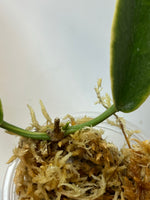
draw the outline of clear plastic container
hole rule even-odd
[[[15,186],[13,182],[16,167],[19,161],[20,160],[15,160],[8,166],[4,180],[3,187],[2,196],[2,200],[17,200],[17,196],[15,193]],[[113,126],[107,123],[108,122],[104,122],[95,127],[100,128],[102,128],[104,131],[103,138],[117,146],[119,150],[126,142],[124,136],[120,128],[116,126]],[[79,113],[74,115],[73,116],[77,118],[81,118],[86,115],[87,116],[94,117],[98,115],[94,113]],[[131,137],[138,139],[139,140],[145,140],[144,135],[141,133],[137,134],[135,134]],[[130,130],[137,130],[137,127],[128,122],[126,124],[127,129]]]
[[[15,170],[17,165],[19,161],[20,160],[16,160],[14,161],[10,164],[9,164],[5,175],[4,180],[2,191],[2,200],[17,200],[17,196],[15,192],[15,185],[13,181],[15,173]]]

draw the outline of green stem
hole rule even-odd
[[[68,127],[68,128],[65,132],[65,136],[73,133],[80,129],[84,128],[85,127],[91,127],[95,126],[100,123],[106,119],[110,116],[114,114],[116,112],[117,112],[115,105],[112,105],[112,106],[105,111],[105,112],[101,114],[97,117],[91,120],[81,124]]]
[[[11,132],[19,135],[24,137],[28,137],[33,139],[46,140],[50,140],[50,138],[46,133],[34,132],[33,132],[26,130],[23,129],[13,125],[4,121],[3,121],[1,125],[0,126],[0,127],[5,129]]]
[[[75,132],[80,129],[81,129],[85,127],[91,127],[95,126],[103,121],[113,114],[117,111],[114,105],[113,105],[109,108],[103,113],[97,117],[87,122],[77,125],[66,127],[64,134],[66,136]],[[46,133],[38,132],[33,132],[26,130],[23,129],[13,125],[5,121],[3,121],[0,125],[0,127],[5,129],[13,133],[17,134],[21,136],[30,138],[34,139],[43,140],[51,140],[51,139]]]

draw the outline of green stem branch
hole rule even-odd
[[[69,128],[65,131],[65,135],[68,135],[75,132],[80,129],[84,128],[85,127],[91,127],[95,126],[100,123],[106,119],[110,116],[114,114],[116,111],[117,113],[117,111],[114,105],[113,105],[104,112],[97,117],[91,120],[81,124],[68,127]]]
[[[46,140],[50,140],[50,138],[46,133],[34,132],[29,131],[18,127],[4,121],[3,122],[0,126],[0,127],[5,129],[11,132],[24,137],[28,137],[33,139]]]
[[[64,130],[64,136],[66,136],[75,132],[85,127],[91,127],[95,126],[103,121],[113,114],[117,111],[114,105],[113,105],[109,108],[103,113],[97,117],[89,121],[78,125],[70,126],[66,127],[66,130]],[[2,121],[1,125],[0,123],[0,127],[5,129],[11,132],[21,136],[30,138],[34,139],[45,140],[51,140],[51,139],[46,133],[34,132],[28,131],[13,125],[5,121]]]

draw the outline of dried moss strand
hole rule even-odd
[[[131,149],[130,141],[129,140],[126,134],[123,123],[121,121],[117,115],[115,114],[114,114],[118,121],[121,129],[126,141],[129,148]]]

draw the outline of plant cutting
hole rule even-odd
[[[46,200],[51,199],[63,200],[74,199],[96,200],[109,199],[133,200],[136,199],[149,199],[150,193],[150,172],[148,164],[150,161],[150,142],[137,140],[133,147],[126,133],[124,125],[116,113],[120,111],[123,112],[131,112],[135,110],[146,100],[150,93],[150,3],[145,0],[117,0],[116,9],[112,28],[111,43],[111,58],[110,67],[112,88],[113,100],[113,105],[105,104],[99,93],[101,84],[99,80],[96,91],[99,101],[106,109],[106,111],[93,119],[85,118],[77,120],[72,117],[65,123],[56,118],[53,124],[42,102],[41,103],[42,112],[46,119],[46,125],[40,126],[31,107],[29,107],[32,118],[32,126],[27,130],[15,126],[5,121],[3,115],[2,103],[0,100],[0,127],[21,136],[18,147],[14,151],[14,155],[9,162],[19,157],[20,162],[17,168],[15,179],[16,191],[19,200],[28,199]],[[120,151],[113,145],[102,139],[103,131],[92,128],[110,117],[111,115],[115,115],[129,147]]]

